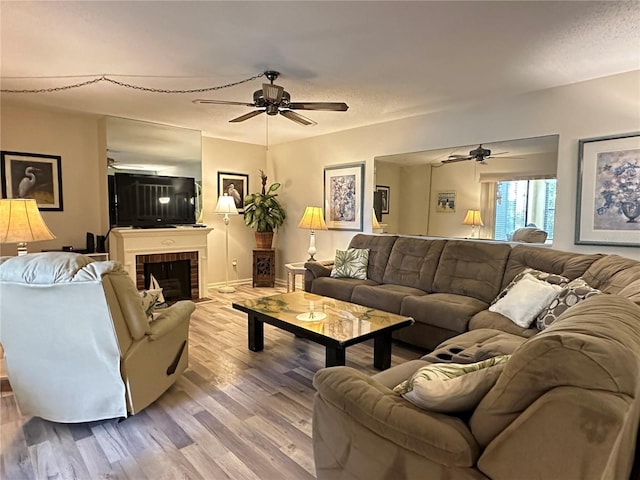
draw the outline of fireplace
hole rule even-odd
[[[193,299],[199,298],[198,280],[198,257],[197,252],[182,252],[180,253],[164,253],[158,254],[136,255],[136,283],[139,290],[149,288],[150,274],[154,275],[162,288],[167,288],[167,292],[163,291],[166,300]]]
[[[159,274],[165,281],[166,287],[171,293],[178,288],[180,282],[180,288],[189,283],[189,294],[185,291],[182,295],[186,298],[196,299],[206,297],[208,288],[207,277],[207,235],[213,228],[178,227],[174,228],[145,229],[115,228],[110,233],[109,248],[112,259],[121,263],[134,281],[139,290],[149,287],[148,279],[150,270],[162,286],[163,283],[153,269],[159,269]],[[181,279],[166,281],[170,276],[164,276],[161,268],[170,269],[167,264],[173,264],[174,271],[185,267],[187,261],[188,281],[182,272]],[[145,264],[149,264],[147,268],[147,279],[145,283]]]

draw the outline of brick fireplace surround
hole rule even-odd
[[[109,238],[109,251],[111,259],[120,262],[136,284],[138,289],[144,289],[144,263],[168,262],[178,260],[190,260],[191,292],[192,299],[204,298],[208,289],[207,260],[207,236],[213,228],[178,227],[177,228],[140,229],[126,228],[114,228],[111,232]]]

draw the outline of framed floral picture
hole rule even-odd
[[[575,243],[583,244],[619,246],[640,246],[640,132],[579,140],[578,176]]]
[[[341,230],[362,231],[363,225],[363,208],[364,164],[355,164],[328,166],[324,170],[324,194],[325,222],[330,230]]]
[[[63,211],[61,156],[7,151],[1,151],[0,173],[2,184],[2,198],[15,199],[35,199],[38,205],[39,210],[48,211]]]

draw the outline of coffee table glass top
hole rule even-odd
[[[414,323],[412,318],[378,310],[302,291],[288,293],[235,302],[233,306],[245,311],[250,310],[297,326],[309,331],[344,342],[401,324]]]

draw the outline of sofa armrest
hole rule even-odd
[[[333,262],[315,262],[311,261],[304,264],[305,269],[313,274],[313,278],[326,277],[330,276],[333,266]]]
[[[195,303],[191,301],[186,300],[177,302],[165,310],[156,318],[150,323],[150,327],[151,331],[148,335],[151,340],[155,340],[174,330],[176,326],[186,321],[188,322],[192,313],[195,309]]]
[[[441,465],[456,467],[470,467],[474,465],[479,453],[479,447],[467,426],[460,418],[427,411],[416,407],[388,388],[355,369],[340,366],[322,369],[315,374],[313,382],[320,400],[342,413],[352,421],[363,426],[378,436]]]

